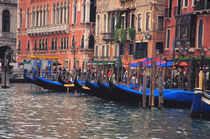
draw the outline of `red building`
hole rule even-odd
[[[206,51],[206,56],[210,56],[210,41],[207,41],[207,38],[209,38],[210,28],[208,25],[210,18],[209,12],[210,8],[210,4],[209,0],[199,0],[201,1],[195,0],[167,0],[166,17],[165,16],[166,31],[165,52],[168,56],[173,57],[181,56],[180,55],[179,51],[180,52],[184,49],[188,50],[187,51],[187,55],[196,56],[200,56],[200,50],[203,49]]]
[[[61,57],[58,62],[62,64],[62,67],[71,68],[72,70],[74,63],[74,55],[75,57],[75,64],[76,68],[81,67],[83,61],[88,62],[92,60],[94,50],[94,46],[95,38],[94,40],[95,28],[95,10],[96,12],[95,0],[19,0],[18,7],[18,27],[17,50],[17,62],[21,62],[25,60],[29,59],[29,56],[52,56]]]

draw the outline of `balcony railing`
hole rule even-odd
[[[195,10],[205,10],[209,9],[210,11],[210,1],[208,0],[199,0],[201,1],[197,1],[195,5]]]
[[[102,37],[103,40],[106,41],[110,41],[114,40],[114,33],[102,33],[103,36]]]
[[[10,39],[16,39],[16,33],[8,32],[0,32],[0,37]]]
[[[31,36],[39,36],[46,35],[55,34],[64,33],[68,33],[69,31],[69,24],[60,24],[56,25],[52,25],[37,27],[31,27],[27,29],[27,34]]]

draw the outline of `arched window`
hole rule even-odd
[[[32,24],[31,22],[32,26],[36,25],[34,24],[35,22],[35,11],[34,10],[35,8],[33,6],[32,13],[32,18],[31,16],[32,19],[31,20]]]
[[[18,44],[18,51],[22,50],[21,49],[21,41],[19,39]]]
[[[73,17],[73,23],[76,23],[77,13],[77,2],[78,1],[74,0],[73,9],[73,14],[74,12]]]
[[[99,35],[100,29],[100,15],[98,15],[97,18],[97,35]]]
[[[63,19],[62,21],[63,17],[63,6],[62,8],[63,5],[61,1],[60,8],[60,23],[63,23]]]
[[[202,44],[203,38],[203,19],[200,19],[198,29],[198,48],[202,48],[203,42]]]
[[[66,1],[64,4],[64,23],[66,23]]]
[[[56,24],[60,23],[59,22],[59,3],[57,1],[57,5],[56,16]]]
[[[95,57],[98,58],[98,46],[96,46],[95,49]]]
[[[90,0],[91,4],[90,2],[90,22],[95,22],[96,8],[96,0]]]
[[[46,9],[44,4],[43,13],[43,26],[47,25],[46,24]]]
[[[48,46],[47,37],[45,40],[45,50],[47,50]]]
[[[57,50],[57,38],[55,38],[55,50]]]
[[[72,40],[72,46],[76,47],[75,46],[75,37],[73,35]]]
[[[30,41],[28,39],[27,45],[27,49],[29,52],[30,48]]]
[[[55,2],[53,5],[52,16],[53,14],[52,23],[55,24],[55,14],[56,16],[55,11]]]
[[[38,21],[39,17],[39,15],[38,6],[36,9],[36,26],[38,26],[38,23],[39,19]]]
[[[19,28],[22,28],[22,9],[20,9],[19,18]]]
[[[39,50],[43,49],[42,48],[41,38],[40,40],[39,38]]]
[[[84,48],[84,35],[82,35],[81,42],[81,48]]]
[[[39,25],[42,26],[42,16],[43,12],[42,11],[42,7],[40,5],[40,18],[39,23],[40,21]]]
[[[42,39],[42,50],[45,50],[45,41],[46,40]]]
[[[10,32],[10,12],[8,10],[4,10],[3,13],[2,26],[2,31],[5,32]]]
[[[54,50],[54,38],[52,38],[51,43],[51,50]]]
[[[93,35],[92,34],[89,38],[89,49],[94,49],[95,40]]]
[[[63,49],[63,38],[61,38],[61,49]]]
[[[67,37],[67,45],[66,43],[67,46],[67,50],[69,47],[69,37]]]
[[[36,52],[37,48],[37,40],[35,40],[34,43],[34,49]]]
[[[83,17],[82,21],[85,22],[86,12],[86,0],[84,0],[83,3]]]
[[[66,49],[66,37],[64,37],[64,49]]]
[[[27,27],[29,27],[29,8],[27,8]]]

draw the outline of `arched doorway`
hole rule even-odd
[[[89,49],[94,49],[94,46],[95,40],[93,35],[92,34],[89,38]]]
[[[3,12],[2,21],[2,31],[5,32],[10,32],[10,12],[8,10],[4,10]]]

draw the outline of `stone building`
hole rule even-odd
[[[17,0],[1,0],[0,3],[0,50],[1,50],[0,54],[2,55],[3,47],[7,46],[5,47],[12,48],[15,52],[16,44],[16,39],[17,21]]]
[[[74,64],[77,68],[81,67],[83,61],[88,62],[92,60],[94,50],[95,36],[95,13],[96,5],[95,7],[96,0],[19,0],[18,7],[18,33],[17,44],[18,62],[22,62],[24,60],[29,59],[29,56],[55,56],[60,57],[59,62],[62,67],[71,68],[71,70],[74,66]]]
[[[155,57],[155,50],[159,49],[162,54],[163,50],[165,35],[164,25],[165,5],[165,0],[105,0],[107,1],[97,0],[96,19],[96,40],[94,58],[95,61],[104,61],[102,60],[111,61],[116,61],[118,56],[120,56],[123,62],[127,62],[131,60],[146,57]]]

